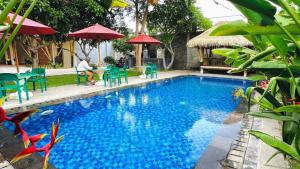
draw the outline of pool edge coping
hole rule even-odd
[[[195,73],[188,73],[173,75],[166,77],[154,79],[149,79],[146,81],[144,81],[132,84],[126,84],[123,86],[115,86],[111,88],[106,88],[95,91],[89,91],[86,93],[81,93],[69,96],[64,96],[57,98],[50,99],[46,101],[43,101],[35,103],[27,103],[19,104],[13,107],[5,108],[4,106],[5,112],[9,115],[28,110],[37,109],[41,107],[49,106],[58,104],[66,102],[66,100],[74,100],[86,98],[91,97],[98,95],[102,95],[117,90],[122,90],[134,87],[137,87],[145,85],[149,83],[153,83],[161,81],[175,78],[179,77],[192,76],[204,77],[213,78],[223,78],[237,80],[249,80],[242,77],[236,76],[232,76],[224,75],[226,76],[220,75],[213,75],[207,74],[209,75],[204,75],[197,73],[193,72]]]

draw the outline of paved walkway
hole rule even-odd
[[[63,69],[63,68],[61,69],[46,69],[46,75],[49,76],[57,75],[70,74],[74,74],[76,73],[74,68]],[[15,66],[1,65],[0,66],[0,73],[17,73],[17,70]],[[31,69],[30,67],[22,66],[18,67],[20,68],[20,72],[22,73],[27,71]]]

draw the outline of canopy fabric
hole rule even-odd
[[[219,23],[218,23],[213,27],[209,29],[197,36],[188,41],[187,46],[187,47],[194,48],[202,48],[221,47],[240,46],[252,46],[253,44],[248,40],[244,37],[240,35],[230,36],[210,36],[210,33],[218,26],[227,22],[221,22]]]
[[[131,39],[125,43],[132,44],[149,44],[160,45],[161,43],[160,41],[156,39],[151,37],[144,34],[142,34],[138,36],[132,39]]]
[[[114,39],[123,38],[124,36],[124,35],[98,24],[94,24],[96,25],[91,26],[75,32],[68,34],[69,37],[86,39],[99,40],[110,40]]]
[[[18,33],[18,34],[29,35],[49,35],[56,34],[56,31],[52,28],[37,22],[26,18],[23,23]],[[22,16],[18,15],[17,14],[16,18],[13,23],[14,27],[18,25],[22,18]],[[11,20],[15,14],[11,13],[7,16],[9,16]]]
[[[124,8],[130,5],[125,1],[123,0],[113,0],[112,5],[113,8]]]

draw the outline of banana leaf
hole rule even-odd
[[[299,125],[299,122],[294,119],[291,117],[287,116],[283,116],[279,114],[265,112],[261,113],[263,112],[250,112],[252,113],[247,113],[248,115],[256,117],[265,118],[281,121],[293,122]]]
[[[265,25],[269,25],[274,23],[274,16],[276,13],[277,9],[272,4],[265,0],[250,0],[252,1],[246,0],[228,0],[231,2],[236,5],[238,5],[250,10],[252,10],[245,12],[245,11],[241,9],[241,11],[249,17],[249,15],[251,12],[252,11],[254,11],[255,14],[260,16],[261,20],[262,21],[258,24]],[[254,16],[250,17],[253,18],[253,17]]]
[[[270,93],[267,91],[263,89],[258,87],[254,87],[255,92],[256,91],[261,95],[276,108],[278,108],[282,106],[280,102]]]
[[[234,21],[232,22],[223,24],[215,28],[210,34],[210,36],[219,36],[238,35],[283,35],[285,34],[279,26],[275,25],[268,26],[252,25],[247,23],[243,21]],[[295,24],[291,24],[285,27],[285,28],[290,34],[294,34],[299,35],[300,33],[300,28]]]
[[[240,72],[247,68],[255,61],[257,61],[269,56],[275,52],[276,52],[276,48],[272,46],[273,47],[270,47],[260,53],[257,54],[252,57],[245,62],[237,68],[233,69],[230,71],[228,72],[231,73],[235,73]]]
[[[17,4],[18,2],[19,4],[19,0],[10,0],[9,2],[5,7],[0,13],[0,24],[3,24],[6,19],[8,15]]]
[[[300,153],[300,131],[299,128],[295,138],[295,146],[298,153],[299,155]]]
[[[274,137],[262,132],[258,131],[250,130],[249,133],[254,136],[258,138],[264,142],[265,143],[279,151],[290,156],[292,158],[298,161],[300,161],[300,157],[297,151],[290,145]]]
[[[256,75],[252,75],[248,76],[248,80],[254,81],[258,81],[267,80],[266,76],[258,74],[254,74]]]
[[[268,40],[272,43],[272,44],[279,52],[281,56],[287,56],[288,54],[288,48],[287,43],[283,38],[281,35],[267,35]]]
[[[284,142],[286,142],[286,143],[291,145],[292,144],[299,129],[299,125],[296,124],[291,122],[284,122],[282,128],[282,137]],[[297,121],[300,121],[300,114],[298,113],[289,113],[289,112],[285,114],[286,115],[284,116],[291,117]]]
[[[300,106],[298,105],[287,105],[289,106],[284,106],[274,109],[273,111],[278,113],[281,112],[297,113],[300,113]]]

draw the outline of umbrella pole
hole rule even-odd
[[[20,72],[19,67],[19,61],[17,51],[16,45],[16,41],[14,41],[14,52],[16,65],[17,73],[19,73]]]
[[[100,42],[98,42],[98,66],[101,66],[101,49]]]

